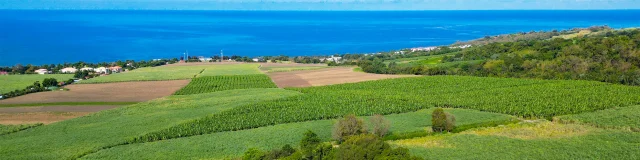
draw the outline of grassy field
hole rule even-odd
[[[391,144],[408,148],[412,154],[430,159],[545,159],[640,159],[640,133],[615,130],[604,130],[588,126],[569,124],[569,125],[546,122],[538,122],[531,124],[522,123],[500,127],[475,129],[456,134],[450,134],[395,141]]]
[[[33,85],[33,83],[37,81],[42,82],[46,78],[54,78],[58,80],[59,81],[65,81],[69,79],[73,78],[73,74],[47,74],[43,75],[37,74],[30,74],[28,75],[0,75],[0,93],[5,93],[16,90],[17,89],[24,89],[28,86]]]
[[[252,147],[267,150],[278,148],[286,144],[297,146],[305,131],[311,130],[318,134],[324,141],[330,141],[331,133],[331,129],[336,120],[317,120],[319,121],[302,122],[277,125],[247,130],[224,132],[171,140],[120,146],[100,151],[94,154],[93,153],[82,159],[172,159],[178,157],[185,159],[212,159],[235,158],[241,156],[243,152]],[[434,109],[426,109],[415,112],[399,114],[395,114],[384,116],[391,124],[390,131],[395,134],[408,132],[419,131],[426,133],[430,129],[431,123],[431,113]],[[501,114],[482,112],[472,110],[460,109],[446,109],[446,111],[451,113],[457,117],[457,123],[460,125],[472,125],[487,122],[508,120],[513,119],[513,117]],[[360,117],[368,124],[369,117]]]
[[[0,154],[5,159],[71,159],[100,150],[106,147],[122,144],[132,138],[208,115],[223,111],[232,108],[267,100],[297,95],[297,92],[280,89],[252,89],[248,90],[234,90],[186,96],[172,96],[110,110],[103,111],[85,116],[23,131],[6,135],[0,136],[0,143],[2,147]]]
[[[632,107],[615,108],[609,109],[593,112],[571,115],[556,117],[553,119],[565,123],[574,123],[590,125],[606,128],[624,129],[633,131],[640,132],[640,106],[630,106]]]
[[[114,74],[107,76],[103,76],[79,82],[80,83],[102,83],[115,82],[138,81],[152,81],[167,80],[190,79],[199,76],[235,75],[261,74],[258,68],[259,64],[229,64],[227,65],[208,65],[186,66],[172,66],[150,67],[142,68],[127,72]]]
[[[13,133],[28,129],[44,125],[41,123],[37,123],[39,124],[31,124],[13,125],[0,125],[0,135],[4,135]]]
[[[189,84],[180,90],[175,93],[175,95],[184,95],[206,93],[214,92],[218,91],[238,89],[259,88],[278,88],[271,80],[269,76],[262,74],[254,74],[252,75],[243,75],[221,76],[211,76],[194,78]]]
[[[150,133],[132,141],[132,143],[143,142],[234,130],[248,129],[278,124],[315,120],[336,118],[348,114],[365,115],[404,113],[432,107],[466,108],[514,115],[529,118],[550,118],[554,116],[586,112],[610,108],[634,105],[640,103],[640,88],[636,87],[619,85],[588,81],[559,81],[520,79],[451,76],[430,76],[428,77],[405,78],[306,88],[290,88],[305,93],[303,95],[263,102],[253,105],[233,109],[172,127],[161,131]]]

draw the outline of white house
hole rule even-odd
[[[343,58],[341,57],[336,57],[332,56],[329,58],[321,59],[321,61],[332,61],[337,63],[338,62]]]
[[[39,70],[35,70],[34,72],[40,74],[47,74],[50,72],[46,69],[37,69]]]
[[[66,67],[68,68],[64,68],[60,70],[60,72],[65,73],[73,73],[77,72],[77,69],[70,67]]]
[[[96,68],[93,70],[97,73],[107,73],[108,68],[104,67],[98,67],[100,68]]]
[[[94,71],[94,68],[86,67],[79,69],[82,71]]]
[[[109,71],[110,70],[114,73],[118,73],[124,71],[121,69],[123,68],[119,66],[115,66],[113,67],[109,67]]]

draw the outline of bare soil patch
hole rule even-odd
[[[365,81],[385,79],[394,78],[411,77],[415,75],[396,75],[374,74],[359,72],[354,72],[353,68],[347,67],[337,67],[335,68],[331,68],[305,71],[283,72],[272,73],[268,74],[277,85],[282,88],[285,87],[297,87],[320,86],[337,84],[350,83],[360,82]]]
[[[35,93],[8,99],[0,101],[0,104],[17,104],[40,103],[71,102],[139,102],[146,101],[170,95],[188,84],[190,80],[176,80],[172,81],[152,81],[130,82],[107,83],[97,84],[75,84],[64,87],[70,89],[69,91],[56,91]]]
[[[63,113],[53,112],[33,112],[31,113],[0,113],[0,124],[8,125],[27,124],[41,123],[48,124],[60,121],[74,118],[82,116],[89,114],[94,112],[67,112]]]

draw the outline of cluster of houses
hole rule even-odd
[[[62,73],[75,73],[79,71],[89,71],[103,74],[110,73],[118,73],[123,71],[122,67],[118,66],[113,66],[115,67],[100,67],[96,68],[86,67],[79,69],[78,69],[71,67],[64,68],[59,71]],[[53,72],[46,69],[39,69],[34,71],[34,72],[38,74],[50,74]]]
[[[413,52],[420,51],[431,51],[436,50],[441,48],[439,47],[417,47],[415,48],[411,48],[409,49]],[[468,45],[454,46],[448,48],[459,49],[457,48],[463,49],[471,47],[471,45],[470,45],[466,44]]]
[[[337,63],[338,62],[343,58],[341,57],[334,57],[333,54],[330,58],[326,58],[320,59],[321,61],[326,62],[332,61]]]

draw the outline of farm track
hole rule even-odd
[[[18,107],[0,108],[0,113],[22,113],[41,112],[96,112],[104,110],[111,109],[119,107],[120,106],[42,106],[40,107]]]
[[[95,112],[32,112],[28,113],[0,113],[0,124],[9,125],[28,124],[32,124],[39,123],[48,124],[56,122],[74,118],[90,114]]]

